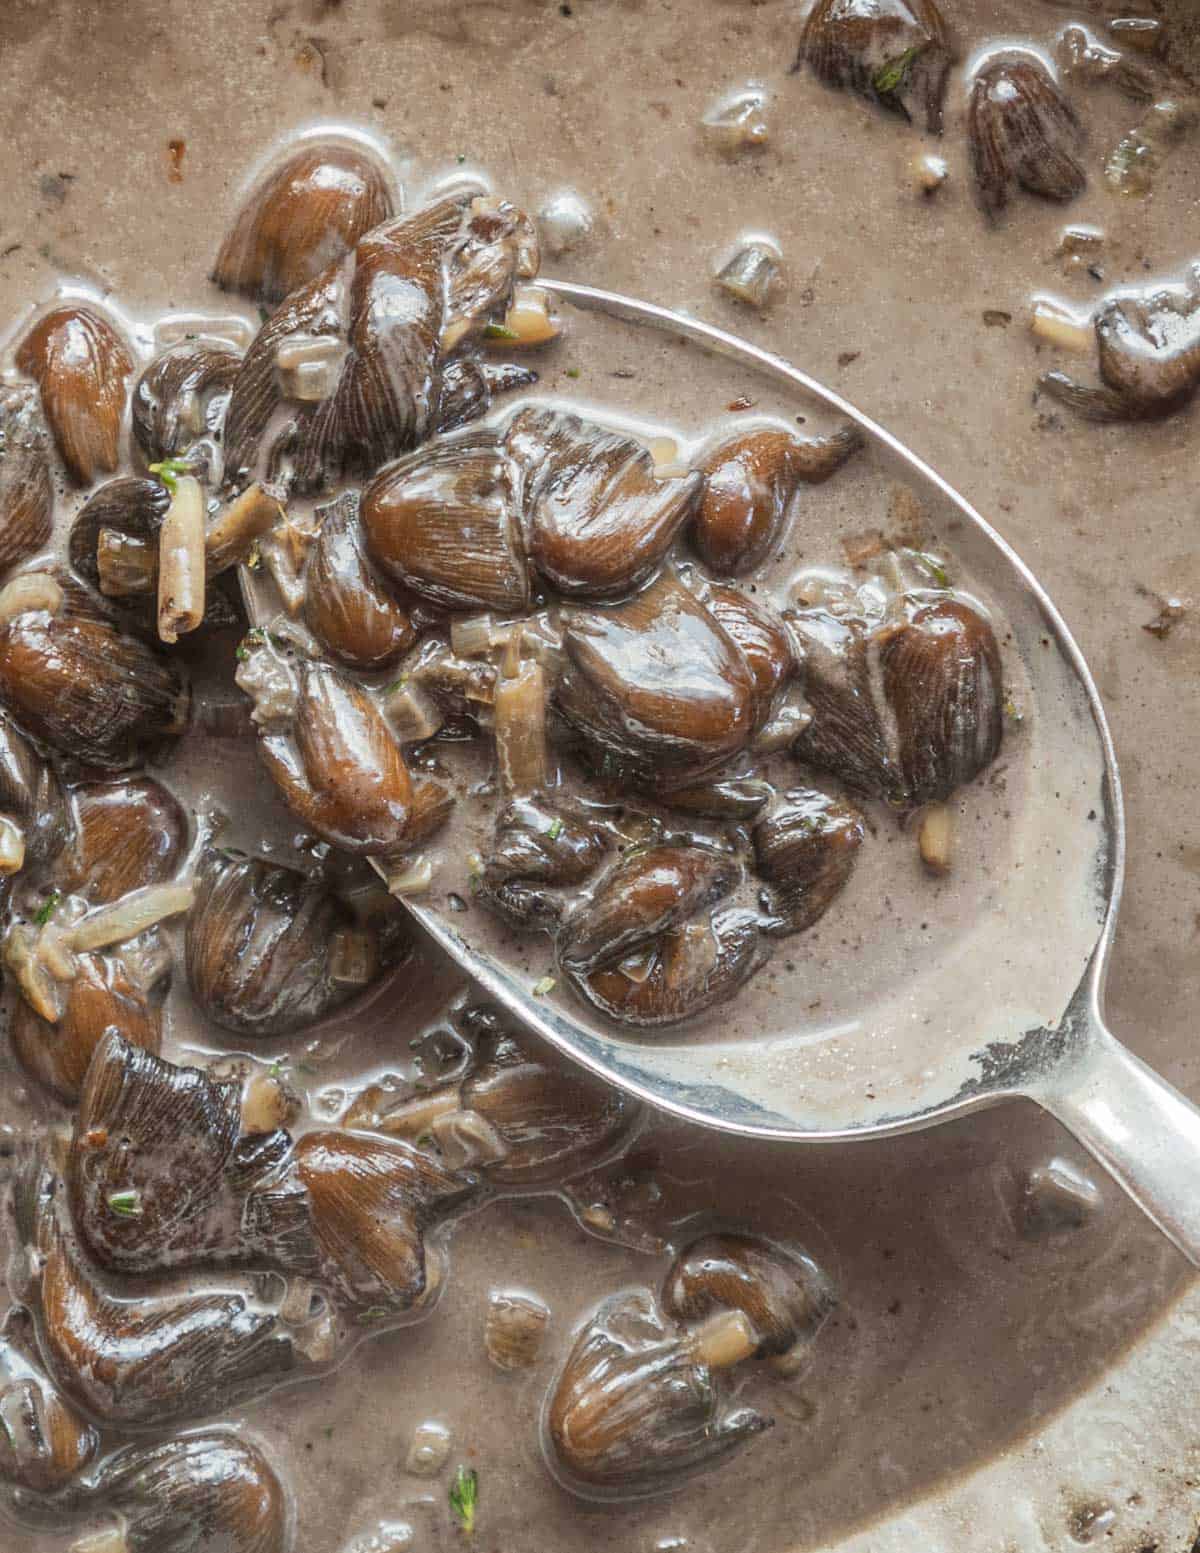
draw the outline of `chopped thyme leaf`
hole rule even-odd
[[[486,325],[484,331],[485,338],[503,340],[515,340],[520,338],[519,334],[505,325],[493,322]]]
[[[567,369],[565,375],[569,378],[576,379],[580,378],[581,374],[580,368],[575,367]]]
[[[928,571],[939,588],[949,588],[949,575],[943,562],[936,556],[928,552],[916,551],[914,554],[918,562]]]
[[[475,1470],[460,1464],[457,1468],[454,1479],[449,1490],[449,1502],[452,1510],[457,1517],[464,1533],[469,1536],[474,1533],[478,1500],[478,1475]]]
[[[171,458],[149,465],[149,472],[157,477],[173,497],[177,490],[177,478],[181,475],[188,475],[191,471],[191,465],[186,459]]]
[[[886,97],[895,94],[903,87],[912,66],[926,45],[918,44],[911,47],[892,59],[887,61],[877,70],[872,79],[872,86],[877,96]]]
[[[564,828],[564,821],[560,818],[556,818],[549,827],[548,834],[549,839],[553,841],[558,839]]]
[[[359,1312],[355,1318],[358,1323],[364,1325],[373,1324],[387,1317],[389,1313],[387,1308],[380,1306],[375,1306]]]
[[[128,1218],[140,1217],[142,1212],[141,1197],[139,1192],[131,1189],[110,1193],[107,1198],[107,1204],[111,1212],[119,1217]]]
[[[409,682],[409,675],[405,673],[395,680],[389,683],[382,688],[381,694],[386,697],[396,693],[406,688]]]
[[[46,898],[39,909],[34,919],[35,925],[42,927],[48,923],[62,902],[62,893],[54,889]]]
[[[532,994],[538,997],[546,995],[553,990],[556,983],[555,977],[549,975],[545,975],[536,982],[532,988]]]
[[[274,1079],[280,1079],[283,1075],[285,1070],[285,1066],[282,1059],[278,1058],[271,1062],[268,1068],[268,1076]]]

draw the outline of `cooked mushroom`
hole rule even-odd
[[[346,255],[366,232],[393,216],[394,203],[384,168],[366,149],[332,141],[307,143],[256,185],[244,202],[218,256],[212,278],[222,289],[239,291],[258,301],[275,304]]]
[[[679,1022],[726,1000],[762,964],[763,952],[753,914],[735,909],[712,910],[738,884],[741,868],[734,857],[695,845],[650,846],[625,858],[567,918],[558,935],[558,961],[576,993],[611,1017],[647,1028]]]
[[[170,974],[170,955],[156,935],[148,934],[130,945],[128,954],[85,953],[73,956],[73,974],[67,985],[60,1019],[52,1023],[37,1012],[24,995],[13,1000],[9,1021],[9,1039],[13,1051],[25,1072],[48,1088],[67,1105],[77,1102],[93,1051],[110,1030],[119,1030],[131,1045],[155,1053],[161,1048],[162,1006]]]
[[[184,341],[159,355],[142,373],[132,394],[132,427],[147,463],[156,463],[185,453],[198,439],[218,429],[241,361],[234,347],[217,340]]]
[[[663,1310],[677,1321],[688,1324],[701,1321],[720,1311],[741,1311],[749,1321],[756,1341],[755,1358],[782,1357],[811,1342],[837,1303],[829,1281],[809,1256],[756,1236],[722,1233],[703,1236],[677,1255],[666,1276],[661,1297]]]
[[[114,1512],[121,1519],[108,1553],[286,1553],[290,1545],[287,1497],[279,1478],[262,1451],[243,1435],[223,1428],[193,1432],[152,1446],[130,1445],[107,1458],[69,1498],[76,1507]]]
[[[750,776],[715,779],[689,787],[672,789],[666,800],[672,808],[714,819],[742,822],[755,818],[770,799],[773,790],[767,782]]]
[[[162,481],[121,476],[100,486],[84,505],[72,525],[68,543],[69,560],[78,573],[108,597],[152,593],[156,585],[158,533],[170,502],[170,493]]]
[[[103,1289],[73,1244],[57,1213],[53,1179],[43,1170],[22,1185],[34,1200],[27,1209],[38,1254],[34,1267],[34,1292],[41,1350],[55,1383],[93,1416],[108,1426],[126,1427],[199,1416],[271,1386],[295,1366],[292,1342],[273,1314],[252,1310],[241,1295],[230,1293],[156,1295],[121,1299]]]
[[[670,1328],[648,1294],[636,1292],[606,1300],[580,1333],[549,1396],[546,1418],[549,1448],[566,1485],[577,1492],[617,1494],[668,1488],[688,1471],[708,1463],[769,1426],[769,1420],[749,1409],[730,1410],[721,1403],[713,1371],[750,1355],[755,1345],[754,1335],[742,1314],[718,1316],[719,1328],[681,1335]]]
[[[96,905],[114,901],[130,891],[172,879],[179,865],[187,842],[188,825],[185,813],[173,795],[151,777],[134,777],[81,784],[70,793],[73,833],[69,844],[56,860],[51,876],[52,885],[65,894],[80,894]]]
[[[537,1362],[550,1318],[550,1311],[542,1301],[532,1296],[513,1292],[495,1292],[489,1298],[485,1326],[485,1349],[492,1364],[501,1371],[510,1372],[526,1369]]]
[[[260,858],[249,858],[209,849],[197,870],[197,895],[186,926],[186,964],[191,995],[207,1017],[223,1027],[256,1037],[294,1032],[314,1022],[358,990],[335,980],[333,958],[338,935],[350,929],[351,917],[319,880]]]
[[[147,749],[181,733],[186,723],[189,697],[186,682],[178,666],[96,615],[83,616],[73,610],[54,615],[46,608],[31,608],[0,622],[0,698],[29,733],[89,766],[108,771],[120,771],[138,763]]]
[[[816,791],[788,794],[788,803],[758,822],[752,833],[757,870],[769,884],[771,919],[765,930],[778,934],[801,933],[818,921],[850,879],[864,835],[863,816],[850,804]]]
[[[363,494],[362,521],[371,554],[389,577],[432,605],[453,609],[492,609],[514,614],[528,609],[531,592],[520,532],[515,494],[516,474],[494,431],[479,431],[420,452],[385,469]]]
[[[412,802],[412,782],[398,744],[374,700],[361,688],[326,665],[305,660],[287,661],[263,632],[242,648],[243,659],[236,676],[238,684],[255,698],[261,760],[291,809],[306,826],[345,851],[360,855],[382,854],[406,842]]]
[[[936,0],[818,0],[805,22],[795,69],[806,63],[827,86],[850,89],[909,120],[916,108],[923,113],[928,132],[941,132],[946,83],[956,52],[947,26]]]
[[[411,612],[382,582],[365,552],[358,497],[346,492],[335,501],[317,510],[320,526],[306,571],[305,620],[312,632],[335,658],[353,668],[368,671],[385,668],[414,644],[418,633]]]
[[[822,483],[865,445],[861,431],[850,425],[828,437],[804,440],[778,428],[762,428],[738,435],[714,447],[697,466],[704,477],[704,486],[690,530],[692,542],[704,563],[720,576],[741,575],[757,566],[781,537],[787,513],[801,485]]]
[[[602,830],[589,820],[543,798],[527,797],[510,802],[497,818],[493,847],[486,857],[480,883],[486,898],[517,926],[551,926],[559,920],[567,903],[563,890],[583,883],[596,869],[603,857],[607,846]]]
[[[0,575],[43,548],[50,538],[53,513],[53,496],[48,451],[49,435],[36,390],[27,385],[0,386]]]
[[[563,595],[599,599],[618,598],[638,588],[659,568],[680,529],[695,508],[704,481],[698,473],[657,480],[650,451],[629,436],[607,430],[560,411],[531,407],[516,415],[506,434],[507,447],[524,472],[523,501],[531,562]]]
[[[1165,417],[1190,402],[1200,381],[1200,270],[1196,268],[1185,291],[1156,290],[1143,298],[1117,297],[1100,307],[1094,319],[1102,387],[1085,386],[1058,370],[1043,375],[1038,385],[1087,419],[1102,422],[1147,420]]]
[[[609,610],[569,611],[564,620],[565,667],[555,692],[558,709],[602,761],[608,755],[639,779],[660,788],[689,785],[721,765],[750,740],[758,707],[757,684],[745,658],[711,612],[668,572],[628,602]],[[678,672],[681,663],[689,665],[686,677]]]
[[[20,1345],[12,1339],[29,1318],[14,1307],[6,1320],[0,1346],[0,1482],[39,1495],[51,1494],[62,1488],[93,1459],[99,1442],[95,1429],[75,1411],[29,1356],[37,1352],[34,1333],[22,1331]]]
[[[264,1267],[297,1260],[311,1273],[317,1261],[301,1191],[277,1176],[290,1155],[291,1141],[286,1131],[241,1138],[241,1078],[215,1079],[193,1067],[178,1067],[132,1045],[117,1031],[109,1030],[97,1044],[83,1084],[65,1175],[73,1223],[86,1249],[106,1269],[130,1273],[163,1272],[173,1267],[253,1260]],[[252,1210],[247,1205],[252,1190],[272,1182],[277,1196],[264,1195]]]
[[[466,210],[462,228],[447,257],[446,308],[440,344],[447,353],[483,331],[490,318],[507,315],[516,278],[531,279],[539,272],[540,256],[536,226],[524,212],[510,202],[491,195],[473,197]]]
[[[708,590],[705,600],[706,607],[737,646],[750,669],[755,683],[756,701],[754,727],[755,733],[769,721],[780,692],[798,668],[795,646],[783,622],[765,607],[731,586],[717,585]]]
[[[295,1147],[296,1177],[303,1188],[319,1253],[318,1275],[346,1305],[363,1310],[400,1313],[409,1309],[433,1291],[425,1244],[425,1233],[471,1197],[478,1185],[473,1177],[449,1171],[429,1153],[399,1140],[338,1131],[315,1131],[304,1134]]]
[[[1003,57],[984,67],[973,80],[968,107],[968,133],[977,188],[984,210],[993,218],[1005,208],[1014,184],[1047,199],[1065,202],[1081,193],[1087,176],[1076,155],[1083,139],[1079,116],[1037,56],[1024,54],[1016,58]]]
[[[798,757],[841,778],[851,789],[904,806],[945,799],[954,787],[973,780],[998,754],[1003,730],[1001,670],[998,646],[989,620],[970,602],[946,591],[920,590],[898,596],[887,606],[897,618],[885,617],[884,609],[862,589],[841,604],[819,604],[802,609],[789,619],[807,652],[806,693],[812,718],[792,747]],[[883,674],[873,674],[872,657],[877,652]]]
[[[66,303],[47,312],[32,327],[17,347],[16,366],[37,382],[45,415],[67,468],[77,481],[88,485],[98,474],[114,472],[119,460],[119,442],[128,378],[133,368],[133,359],[111,320],[94,307],[79,303]]]
[[[66,837],[69,821],[66,803],[57,776],[6,712],[0,709],[0,812],[13,818],[23,833],[26,864],[42,863],[58,852]]]

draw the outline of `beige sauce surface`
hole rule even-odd
[[[698,313],[781,351],[878,417],[958,486],[1042,575],[1092,663],[1112,720],[1127,788],[1132,856],[1108,999],[1113,1026],[1185,1090],[1200,1094],[1193,1036],[1200,831],[1191,776],[1200,753],[1193,708],[1200,601],[1194,413],[1144,429],[1090,427],[1029,398],[1038,371],[1058,358],[1026,332],[1030,294],[1047,291],[1084,310],[1111,286],[1171,275],[1196,253],[1195,140],[1173,153],[1150,200],[1120,201],[1103,186],[1099,160],[1139,112],[1105,86],[1073,88],[1089,132],[1089,190],[1066,210],[1018,198],[1000,230],[989,230],[973,203],[961,130],[962,82],[952,80],[945,143],[951,178],[930,201],[914,192],[907,164],[928,143],[913,130],[789,70],[800,26],[791,0],[450,4],[443,0],[121,5],[97,23],[93,8],[12,0],[0,13],[5,165],[0,174],[0,323],[47,299],[63,277],[98,290],[142,323],[172,311],[230,312],[204,276],[250,168],[288,134],[327,121],[360,125],[392,154],[410,209],[437,180],[474,167],[530,210],[564,187],[579,190],[599,217],[590,243],[544,268]],[[582,1506],[551,1483],[540,1456],[540,1404],[574,1327],[605,1293],[660,1281],[667,1261],[590,1237],[555,1198],[492,1203],[457,1227],[445,1296],[425,1325],[364,1340],[336,1376],[290,1389],[239,1414],[280,1462],[295,1497],[298,1550],[333,1553],[383,1520],[412,1522],[416,1550],[462,1546],[446,1507],[446,1475],[425,1481],[403,1470],[414,1426],[439,1418],[480,1475],[480,1549],[647,1552],[675,1538],[691,1553],[770,1553],[823,1543],[992,1455],[1099,1377],[1115,1353],[1161,1314],[1185,1275],[1180,1260],[1107,1184],[1103,1209],[1079,1230],[1033,1241],[1018,1234],[1017,1204],[1027,1171],[1075,1147],[1033,1108],[1009,1107],[936,1132],[848,1148],[771,1149],[663,1123],[643,1140],[664,1195],[655,1221],[671,1237],[716,1220],[802,1243],[836,1281],[842,1298],[803,1375],[787,1384],[751,1373],[743,1398],[776,1417],[776,1428],[676,1496],[622,1508]],[[638,378],[612,379],[588,324],[547,359],[543,389],[701,433],[742,393],[777,414],[754,383],[725,368],[719,392],[654,346],[629,362]],[[394,1014],[305,1077],[317,1116],[328,1091],[396,1059],[457,985],[441,964],[425,957],[404,972]],[[858,935],[863,978],[888,982],[872,952],[902,914],[879,906],[875,860],[802,953],[831,989],[821,1024],[861,1001],[861,987],[830,973],[847,962],[840,937]],[[492,1371],[481,1346],[487,1295],[495,1287],[536,1291],[554,1313],[542,1361],[521,1378]],[[715,262],[743,230],[774,233],[791,282],[765,320],[723,301],[710,285]],[[163,775],[181,790],[232,807],[258,777],[252,750],[188,740]],[[964,55],[999,37],[1052,38],[1079,10],[1035,0],[958,0]],[[767,90],[771,142],[731,163],[704,146],[698,121],[718,95],[753,81]],[[943,905],[973,917],[968,930],[930,913],[940,944],[978,932],[987,872],[1010,864],[1014,842],[991,808],[970,852],[981,872],[947,887]],[[1090,221],[1107,231],[1102,284],[1053,256],[1065,224]],[[863,1087],[893,1083],[921,1050],[897,1038],[876,1049]],[[287,845],[277,816],[237,811],[238,843]],[[1191,609],[1163,642],[1140,629],[1159,612],[1158,594],[1179,597]],[[5,1526],[0,1538],[15,1553],[48,1553],[67,1537]],[[227,1049],[217,1031],[190,1026],[176,997],[175,1048]],[[36,1105],[7,1077],[2,1119],[24,1126]],[[1042,707],[1028,736],[1050,760],[1063,749]],[[185,141],[182,183],[169,181],[169,139]],[[832,506],[864,488],[837,479],[825,491]],[[877,836],[879,857],[909,840]],[[797,527],[795,565],[811,559]]]

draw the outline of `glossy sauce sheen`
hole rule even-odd
[[[1187,1080],[1165,1037],[1182,1029],[1195,978],[1174,947],[1190,931],[1178,809],[1169,826],[1151,806],[1153,779],[1194,763],[1172,701],[1196,656],[1192,626],[1164,645],[1137,630],[1155,610],[1133,587],[1180,591],[1193,567],[1171,503],[1147,516],[1142,497],[1194,478],[1187,419],[1146,430],[1040,423],[1027,391],[1044,364],[1020,325],[1027,291],[1045,288],[1089,305],[1096,287],[1050,258],[1064,223],[1090,219],[1109,228],[1111,283],[1170,272],[1182,258],[1171,214],[1185,187],[1186,150],[1167,163],[1152,202],[1119,204],[1101,187],[1098,153],[1134,116],[1107,88],[1073,89],[1093,135],[1090,190],[1074,207],[1040,207],[1020,195],[1003,230],[989,232],[969,196],[956,84],[948,102],[949,187],[927,204],[910,192],[905,162],[930,143],[852,97],[787,74],[799,26],[790,6],[697,5],[687,21],[604,5],[583,17],[422,3],[402,23],[364,7],[362,48],[341,39],[341,18],[322,23],[324,86],[300,21],[231,11],[189,25],[180,71],[214,65],[214,97],[181,107],[179,87],[119,89],[126,60],[145,57],[143,21],[114,22],[91,60],[74,50],[82,99],[131,132],[130,186],[105,213],[89,115],[69,130],[50,86],[13,128],[13,239],[25,244],[0,267],[6,317],[49,295],[57,273],[103,286],[142,320],[172,309],[236,312],[203,278],[235,204],[234,182],[281,129],[337,114],[371,125],[400,154],[411,209],[423,182],[451,170],[460,147],[529,207],[568,181],[590,197],[602,220],[591,247],[545,268],[687,307],[783,348],[907,435],[1019,543],[1080,629],[1133,756],[1135,834],[1158,837],[1168,859],[1135,866],[1114,1012],[1146,1030],[1145,1054]],[[440,1418],[481,1476],[480,1545],[642,1551],[679,1536],[697,1553],[771,1553],[824,1540],[988,1455],[1074,1393],[1162,1306],[1182,1276],[1176,1257],[1105,1187],[1105,1208],[1081,1230],[1034,1242],[1015,1232],[1023,1174],[1069,1146],[1049,1121],[1012,1108],[925,1136],[848,1149],[777,1150],[659,1125],[643,1140],[664,1198],[651,1219],[681,1237],[716,1220],[802,1244],[835,1281],[842,1299],[801,1378],[784,1384],[745,1366],[744,1399],[777,1418],[776,1428],[676,1497],[619,1509],[580,1507],[546,1476],[539,1446],[540,1402],[575,1327],[603,1293],[660,1281],[667,1261],[588,1237],[554,1198],[491,1204],[455,1230],[448,1287],[426,1325],[365,1340],[335,1376],[238,1412],[274,1453],[295,1497],[300,1547],[332,1553],[382,1519],[412,1521],[418,1547],[454,1547],[444,1475],[428,1481],[402,1471],[413,1427]],[[1051,770],[1063,804],[1090,806],[1095,795],[1072,789],[1062,732],[1042,707],[1004,751],[1006,794],[983,785],[963,795],[965,844],[951,880],[931,885],[920,873],[911,839],[885,823],[867,842],[851,888],[816,930],[779,953],[821,984],[811,1074],[861,1064],[863,1099],[904,1083],[904,1064],[926,1062],[937,1036],[892,1026],[881,1041],[832,1047],[827,1032],[863,1004],[885,1007],[896,956],[927,956],[932,972],[991,936],[985,917],[989,873],[1033,860],[1057,886],[1052,814],[1031,803]],[[684,440],[737,421],[724,406],[745,393],[758,414],[796,414],[730,368],[698,367],[678,345],[588,324],[543,364],[546,392],[667,424]],[[445,969],[425,958],[404,973],[393,1014],[343,1043],[325,1039],[304,1079],[318,1123],[340,1108],[323,1096],[397,1060],[455,986]],[[253,748],[189,737],[162,774],[189,806],[206,797],[236,812],[239,843],[287,852],[294,828],[273,803],[251,810],[244,794],[264,789]],[[882,521],[888,488],[866,460],[804,498],[812,527],[793,526],[783,569],[837,561],[837,539]],[[794,284],[765,325],[709,292],[710,251],[755,224],[779,235]],[[709,102],[733,85],[731,65],[769,87],[773,149],[727,167],[699,145],[695,127]],[[540,1364],[521,1376],[492,1371],[481,1342],[490,1289],[529,1289],[553,1311]],[[1049,31],[1074,13],[1016,0],[959,7],[963,43]],[[18,12],[11,22],[14,67],[36,80],[67,43]],[[230,1049],[217,1031],[187,1016],[179,955],[166,1051]],[[80,178],[63,203],[33,200],[28,169],[61,164]],[[181,194],[169,192],[160,149],[183,112],[189,145]],[[13,1553],[49,1553],[64,1536],[5,1528]],[[966,1017],[979,996],[944,984],[947,1018]],[[4,1118],[26,1128],[33,1111],[8,1084]],[[548,172],[545,122],[552,112],[565,128]],[[546,969],[544,940],[523,940],[531,976]],[[223,84],[234,45],[250,82]],[[983,308],[1012,311],[1009,327],[983,326]],[[740,1001],[733,1014],[751,1028],[762,1004]],[[1021,962],[1035,1018],[1045,999]],[[752,996],[777,993],[767,971]]]

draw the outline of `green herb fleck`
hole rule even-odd
[[[1024,718],[1024,714],[1010,693],[1005,698],[1003,705],[1003,710],[1006,717],[1015,724],[1020,724]]]
[[[459,166],[466,162],[467,158],[465,153],[458,153],[456,156],[456,161]]]
[[[552,991],[556,983],[555,978],[549,975],[545,975],[536,982],[532,989],[532,994],[536,997],[547,995]]]
[[[885,62],[875,73],[872,79],[872,85],[875,92],[879,97],[887,97],[895,94],[902,88],[915,61],[923,51],[925,44],[917,44],[905,50],[900,54]]]
[[[265,307],[261,305],[258,308],[258,312],[261,323],[265,324],[268,320],[270,316],[269,310]]]
[[[484,331],[484,337],[489,339],[506,340],[516,340],[520,337],[518,333],[505,325],[493,322],[486,325]]]
[[[142,1212],[141,1196],[137,1190],[127,1189],[114,1192],[108,1195],[107,1200],[108,1207],[114,1215],[124,1218],[136,1218],[141,1216]]]
[[[273,1079],[277,1080],[281,1079],[285,1071],[285,1065],[282,1059],[278,1058],[271,1062],[268,1068],[268,1076]]]
[[[327,1426],[324,1430],[324,1436],[326,1440],[330,1440],[333,1438],[335,1431],[334,1426]]]
[[[43,927],[48,923],[61,904],[62,898],[61,892],[54,890],[46,898],[39,909],[34,919],[36,926]]]
[[[580,369],[576,367],[572,367],[567,369],[565,374],[568,378],[577,379],[581,377],[581,373]]]
[[[564,828],[564,821],[560,818],[556,818],[549,827],[548,832],[548,836],[551,841],[556,841],[562,833]]]
[[[376,1306],[362,1311],[357,1314],[355,1320],[362,1325],[368,1325],[376,1323],[387,1317],[390,1313],[386,1307]]]
[[[427,1132],[420,1135],[416,1141],[416,1146],[420,1149],[425,1149],[433,1147],[435,1142],[433,1134]]]
[[[390,696],[406,688],[409,682],[409,675],[405,673],[395,680],[384,686],[381,693],[386,697]]]
[[[939,588],[949,588],[949,576],[945,566],[939,558],[928,552],[916,551],[912,553],[920,565],[927,570]]]
[[[191,474],[191,466],[186,459],[169,458],[160,462],[149,465],[149,472],[157,477],[173,497],[176,493],[178,476]]]
[[[475,1470],[460,1464],[457,1468],[454,1478],[449,1490],[449,1502],[452,1510],[458,1519],[464,1533],[469,1536],[474,1533],[478,1500],[478,1475]]]

